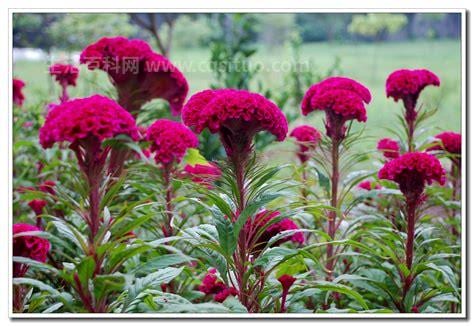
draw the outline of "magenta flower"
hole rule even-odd
[[[148,43],[141,40],[118,36],[116,37],[104,37],[86,47],[81,53],[80,62],[87,65],[90,70],[99,69],[107,72],[118,92],[119,98],[118,102],[129,111],[135,114],[145,102],[158,98],[165,99],[170,105],[173,115],[179,115],[188,91],[188,84],[182,73],[165,57],[154,53]]]
[[[207,295],[214,295],[214,300],[218,302],[222,302],[229,296],[236,296],[239,292],[233,287],[229,287],[223,282],[218,280],[216,273],[217,272],[215,268],[211,268],[208,272],[203,279],[201,285],[199,285],[199,290]]]
[[[370,191],[376,189],[381,189],[381,186],[377,183],[371,182],[370,180],[366,180],[361,182],[356,186],[360,189]]]
[[[412,152],[401,155],[400,157],[386,163],[379,172],[377,176],[381,179],[385,179],[394,181],[399,184],[400,189],[405,196],[412,198],[419,198],[423,191],[426,184],[430,184],[435,181],[443,185],[445,181],[445,171],[440,162],[437,158],[429,154],[420,152]]]
[[[44,207],[48,204],[47,203],[45,200],[39,199],[35,199],[28,202],[28,206],[34,211],[36,215],[41,215],[43,212]]]
[[[13,255],[15,256],[26,257],[41,262],[45,262],[47,258],[47,255],[50,249],[50,242],[46,239],[36,236],[19,236],[15,237],[16,234],[35,231],[41,231],[38,227],[23,223],[18,223],[13,225]],[[14,262],[13,265],[13,277],[23,277],[28,270],[28,265]]]
[[[382,152],[384,157],[390,159],[398,158],[400,155],[400,149],[398,141],[394,140],[390,138],[384,138],[379,140],[377,144],[377,150],[378,150]]]
[[[299,144],[299,148],[298,157],[302,163],[306,162],[310,156],[307,152],[314,150],[320,141],[322,137],[321,133],[315,128],[311,126],[307,125],[302,125],[295,128],[290,134],[290,136],[295,138]]]
[[[57,185],[56,184],[54,181],[50,180],[46,180],[38,186],[39,190],[45,193],[49,193],[51,195],[56,195],[55,189],[53,188]]]
[[[151,142],[150,151],[154,153],[156,162],[163,165],[168,165],[174,163],[180,163],[188,148],[194,148],[198,146],[198,141],[197,137],[189,128],[178,122],[165,119],[160,119],[156,121],[147,129],[146,140]]]
[[[287,274],[284,274],[277,279],[281,283],[282,287],[282,292],[281,311],[282,313],[286,311],[286,309],[285,305],[287,296],[289,292],[289,290],[296,280],[297,279],[292,276]]]
[[[212,188],[212,183],[219,179],[221,177],[222,173],[219,167],[213,163],[205,164],[197,164],[193,166],[188,164],[184,168],[184,175],[190,177],[193,182],[204,185],[210,189]]]
[[[244,90],[224,89],[217,90],[208,90],[202,91],[192,96],[183,108],[183,120],[186,125],[194,129],[197,133],[201,133],[205,128],[209,129],[213,133],[219,133],[222,142],[226,151],[229,156],[240,153],[249,153],[253,139],[256,133],[262,131],[267,131],[273,134],[279,142],[285,139],[288,129],[286,118],[279,108],[272,102],[261,95]]]
[[[40,142],[43,148],[50,148],[54,143],[66,141],[70,143],[74,146],[92,141],[100,146],[100,144],[103,140],[112,138],[121,134],[127,135],[134,140],[138,140],[138,131],[132,116],[115,102],[105,96],[95,95],[87,98],[77,99],[66,102],[56,106],[47,115],[45,124],[41,127],[39,132]]]
[[[79,69],[73,65],[56,63],[49,67],[49,71],[50,75],[54,77],[57,82],[61,85],[72,86],[76,86],[76,81],[78,77],[79,73]]]
[[[392,97],[395,101],[402,100],[407,110],[414,110],[420,93],[426,87],[430,85],[439,86],[440,82],[438,76],[426,69],[416,69],[412,70],[406,69],[402,69],[392,72],[388,77],[386,83],[386,93],[387,97]]]
[[[249,240],[250,246],[253,250],[254,254],[258,255],[264,248],[270,240],[272,238],[282,232],[292,230],[298,230],[299,228],[297,224],[288,218],[284,218],[277,222],[270,225],[269,224],[273,219],[277,219],[281,214],[277,211],[271,211],[263,210],[257,214],[253,219],[248,219],[244,227],[245,232]],[[290,241],[297,244],[304,244],[304,236],[302,232],[297,232],[275,242],[272,246],[277,246],[283,243]]]
[[[23,80],[14,78],[13,81],[13,103],[18,106],[21,107],[23,104],[25,97],[23,93],[23,89],[25,85],[25,83]]]
[[[335,139],[340,139],[344,138],[346,129],[345,122],[349,120],[356,120],[364,123],[367,119],[365,105],[371,102],[371,96],[370,92],[366,87],[354,80],[344,77],[330,77],[310,87],[303,98],[301,106],[303,114],[306,115],[315,110],[321,110],[326,112],[326,128],[328,136]]]
[[[433,147],[428,148],[428,151],[443,150],[449,153],[454,154],[460,155],[462,150],[462,138],[460,133],[453,132],[449,131],[445,131],[435,136],[440,142],[440,144],[432,146]]]
[[[49,68],[50,75],[54,77],[55,79],[60,85],[62,89],[62,93],[60,97],[60,102],[64,102],[69,100],[69,95],[67,91],[67,86],[76,86],[76,81],[78,77],[79,73],[79,69],[73,65],[63,64],[52,64]]]

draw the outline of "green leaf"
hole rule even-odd
[[[83,288],[87,288],[89,280],[93,277],[96,266],[96,264],[93,258],[93,257],[88,256],[79,263],[76,267],[78,273],[79,279]]]
[[[194,148],[188,148],[184,157],[183,160],[184,163],[189,165],[194,166],[198,164],[204,165],[208,165],[209,163],[200,153],[198,149]]]
[[[222,304],[232,312],[239,313],[248,313],[248,311],[237,298],[233,296],[230,296],[226,298],[226,299]]]
[[[109,294],[113,292],[122,292],[125,285],[125,280],[124,276],[120,275],[96,275],[93,280],[94,288],[94,295],[96,300],[100,300],[105,297]]]
[[[347,295],[351,297],[357,301],[365,310],[368,310],[369,308],[366,302],[362,296],[360,294],[349,287],[341,284],[337,284],[330,282],[323,281],[319,281],[317,284],[313,285],[313,287],[321,290],[337,292]]]

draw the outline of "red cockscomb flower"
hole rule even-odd
[[[386,163],[378,173],[378,177],[381,179],[385,179],[394,181],[399,184],[400,189],[407,198],[419,198],[423,191],[426,184],[430,184],[434,181],[444,185],[445,179],[445,171],[438,159],[432,155],[420,152],[410,152]]]
[[[76,86],[76,81],[78,77],[79,73],[79,69],[73,65],[56,63],[50,66],[49,71],[50,75],[53,76],[58,83],[63,86]]]
[[[105,37],[86,47],[81,53],[80,62],[88,65],[89,70],[100,69],[108,73],[118,92],[119,98],[118,102],[130,112],[136,113],[144,103],[156,98],[161,98],[168,101],[174,115],[179,115],[188,91],[188,84],[182,73],[164,56],[154,53],[148,43],[141,40],[118,36],[116,37]]]
[[[197,164],[193,166],[188,164],[184,167],[184,171],[185,175],[190,176],[193,182],[207,186],[208,188],[212,188],[212,183],[217,180],[221,177],[222,173],[219,167],[213,163],[205,164]]]
[[[369,191],[376,189],[381,189],[381,186],[377,183],[371,182],[370,180],[366,180],[361,182],[356,186],[360,189],[366,190]]]
[[[35,199],[28,202],[28,204],[33,211],[34,211],[36,215],[41,215],[43,212],[44,207],[48,204],[47,203],[45,200],[39,199]]]
[[[61,142],[65,141],[70,142],[73,146],[87,139],[92,139],[101,143],[104,139],[109,139],[121,134],[128,135],[134,140],[138,140],[138,133],[134,119],[130,114],[114,101],[106,97],[98,95],[95,95],[87,98],[77,99],[66,102],[56,106],[48,113],[45,124],[40,128],[39,134],[40,142],[43,148],[50,148],[56,142]]]
[[[263,210],[257,214],[253,219],[248,219],[244,227],[246,233],[249,237],[253,237],[254,253],[257,254],[261,252],[271,238],[284,231],[295,230],[299,229],[298,225],[289,218],[284,218],[279,221],[268,226],[266,225],[271,221],[279,217],[280,213],[277,211],[270,212],[272,211]],[[297,232],[275,242],[273,245],[274,246],[290,241],[297,244],[301,244],[304,243],[304,236],[302,232]]]
[[[25,85],[25,82],[22,80],[13,78],[13,103],[16,105],[21,107],[23,104],[25,97],[22,91]]]
[[[208,271],[208,272],[203,279],[201,285],[199,286],[199,290],[204,293],[208,295],[214,295],[214,300],[218,302],[223,302],[229,296],[235,296],[238,294],[237,290],[233,287],[229,287],[223,282],[218,280],[217,275],[216,276],[217,271],[214,267]]]
[[[186,125],[192,128],[198,133],[207,128],[213,133],[219,133],[224,146],[228,155],[239,153],[249,153],[253,138],[257,132],[263,131],[267,131],[275,135],[279,142],[285,139],[288,129],[287,121],[284,115],[276,105],[261,95],[244,90],[224,89],[218,90],[206,90],[193,95],[183,108],[183,120]]]
[[[454,154],[460,155],[462,148],[461,144],[462,140],[461,134],[459,133],[449,131],[445,131],[435,136],[440,142],[442,144],[435,145],[427,149],[430,151],[439,150],[443,150],[449,153]]]
[[[400,151],[399,143],[395,140],[388,138],[383,138],[382,140],[381,138],[377,144],[377,150],[381,151],[382,152],[384,157],[389,159],[393,159],[399,157],[400,155],[399,151]]]
[[[197,137],[189,128],[178,122],[165,119],[159,119],[150,126],[147,131],[146,140],[151,142],[150,151],[155,153],[155,161],[164,165],[172,163],[180,163],[188,148],[194,148],[198,146],[198,141]]]
[[[360,122],[365,122],[367,119],[365,105],[371,102],[371,96],[370,92],[366,87],[354,80],[344,77],[330,77],[310,87],[303,98],[301,106],[303,114],[306,115],[315,110],[322,110],[326,112],[326,124],[327,134],[329,137],[341,139],[345,136],[345,129],[344,122],[355,119]]]
[[[393,72],[388,76],[386,83],[386,93],[387,97],[391,97],[396,101],[402,99],[407,110],[414,110],[416,106],[416,103],[420,93],[428,85],[439,86],[440,82],[439,78],[432,72],[426,69],[416,69],[412,70],[406,69],[401,69]]]
[[[45,193],[48,193],[54,196],[56,193],[54,188],[56,185],[57,184],[53,181],[51,180],[47,180],[38,186],[39,190]]]
[[[285,305],[287,296],[289,292],[289,290],[296,280],[297,279],[292,276],[287,274],[284,274],[277,279],[281,283],[282,287],[282,295],[281,308],[280,312],[284,312],[287,310],[286,309]]]
[[[302,125],[295,128],[290,134],[290,136],[295,138],[299,143],[299,149],[298,156],[301,162],[306,162],[309,158],[308,151],[315,149],[322,137],[321,133],[315,128],[311,126],[307,125]]]
[[[50,242],[46,239],[36,236],[15,236],[16,234],[41,230],[37,227],[32,225],[21,223],[13,224],[13,255],[15,256],[26,257],[41,262],[45,262],[47,258],[47,255],[50,249]],[[13,265],[13,277],[23,277],[26,273],[28,269],[28,265],[14,262]]]

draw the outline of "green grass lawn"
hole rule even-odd
[[[312,62],[313,68],[323,71],[333,63],[336,56],[341,59],[341,67],[344,75],[358,80],[370,88],[374,99],[368,107],[368,120],[366,126],[368,134],[379,137],[388,135],[384,127],[393,126],[395,114],[402,109],[401,103],[396,103],[385,97],[385,79],[391,71],[401,68],[427,68],[438,74],[441,80],[441,88],[430,87],[423,92],[421,99],[423,105],[439,108],[439,112],[431,121],[434,129],[459,131],[461,127],[461,47],[459,41],[434,40],[398,43],[360,44],[314,43],[304,45],[301,53],[303,61],[307,60]],[[209,86],[213,81],[209,65],[210,51],[206,49],[174,49],[171,59],[182,69],[190,84],[191,94]],[[21,61],[14,64],[14,76],[24,79],[27,84],[26,91],[27,103],[35,103],[42,99],[44,102],[58,97],[51,93],[51,88],[59,92],[58,86],[51,84],[46,63]],[[255,57],[254,62],[264,65],[257,78],[265,87],[277,91],[284,86],[284,73],[272,68],[283,67],[291,58],[289,49],[283,47],[279,48],[261,48]],[[97,92],[104,92],[106,88],[112,88],[104,72],[96,71],[89,71],[83,67],[80,75],[78,87],[70,92],[72,96],[85,96]],[[303,117],[295,123],[310,122],[322,128],[321,114],[313,114],[308,117]]]

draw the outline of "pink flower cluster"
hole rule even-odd
[[[306,154],[310,150],[314,150],[320,141],[322,137],[321,133],[315,128],[311,126],[307,125],[302,125],[293,129],[293,130],[290,134],[290,136],[295,138],[300,144],[299,149],[298,156],[302,162],[306,162],[310,157]]]
[[[40,231],[39,227],[23,223],[18,223],[13,225],[13,255],[15,256],[26,257],[41,262],[45,262],[47,258],[47,255],[50,249],[50,242],[46,239],[36,236],[19,236],[15,237],[16,234],[35,231]],[[13,263],[13,277],[23,277],[26,273],[28,269],[28,266],[20,263]]]
[[[441,144],[430,147],[428,150],[432,151],[435,150],[444,150],[452,154],[456,154],[460,155],[461,154],[462,146],[461,147],[462,138],[460,133],[453,132],[449,131],[445,131],[435,136],[441,143]]]
[[[78,77],[79,73],[79,69],[73,65],[56,63],[50,66],[49,69],[50,75],[53,76],[58,83],[65,86],[67,85],[76,86],[76,81]]]
[[[438,159],[432,155],[421,152],[410,152],[404,154],[397,158],[386,163],[378,173],[378,177],[381,179],[385,179],[394,181],[399,184],[400,189],[407,197],[410,196],[419,197],[422,193],[426,184],[430,184],[434,181],[444,185],[445,179],[445,171]]]
[[[192,96],[183,108],[183,120],[186,125],[193,128],[198,134],[207,128],[213,133],[219,132],[222,140],[227,151],[232,150],[228,147],[238,146],[248,150],[249,143],[257,132],[262,131],[267,131],[275,135],[278,141],[284,140],[288,130],[288,126],[286,118],[279,108],[272,102],[261,95],[244,90],[226,89],[220,89],[218,90],[208,90],[202,91]]]
[[[106,97],[98,95],[95,95],[87,98],[77,99],[66,102],[56,106],[48,113],[45,124],[40,128],[39,135],[41,145],[45,148],[50,148],[56,142],[66,141],[73,143],[87,138],[92,137],[100,141],[114,137],[120,134],[128,135],[134,140],[138,140],[138,133],[134,119],[130,114],[114,101]]]
[[[358,82],[349,78],[343,77],[330,77],[310,87],[303,98],[301,106],[303,114],[306,115],[315,110],[333,111],[336,114],[341,116],[346,120],[356,119],[361,122],[365,122],[367,118],[364,103],[368,104],[371,100],[371,95],[369,90],[364,86]]]
[[[346,129],[345,124],[346,121],[355,119],[360,122],[365,122],[367,119],[365,104],[370,103],[371,99],[370,91],[364,86],[358,82],[349,78],[343,77],[330,77],[310,87],[303,98],[301,106],[303,114],[306,115],[315,110],[321,110],[326,112],[326,125],[327,135],[334,139],[339,140],[344,138]]]
[[[28,206],[33,210],[36,215],[41,215],[43,212],[44,207],[48,204],[47,203],[45,200],[41,199],[34,199],[29,202],[28,201]]]
[[[213,163],[205,164],[201,164],[191,165],[187,164],[184,168],[185,175],[190,176],[193,182],[207,186],[208,188],[212,188],[212,182],[216,181],[221,177],[222,173],[219,167]]]
[[[214,269],[210,269],[203,279],[201,284],[198,289],[208,295],[214,295],[214,300],[218,302],[223,302],[229,296],[236,296],[239,292],[233,287],[229,287],[223,282],[218,280],[216,273],[216,269],[212,268]]]
[[[148,43],[138,39],[131,39],[121,36],[115,37],[104,37],[86,47],[81,53],[80,62],[88,65],[89,70],[100,69],[108,73],[117,88],[119,95],[119,103],[124,106],[127,110],[135,112],[145,103],[155,98],[163,98],[169,102],[173,114],[179,114],[188,92],[188,84],[182,73],[165,57],[153,52]]]
[[[160,119],[156,121],[147,129],[146,140],[151,142],[150,151],[155,153],[155,161],[164,165],[180,162],[185,154],[188,148],[194,148],[198,146],[198,140],[196,135],[192,131],[182,124],[178,122],[165,119]]]
[[[266,226],[270,221],[279,217],[280,213],[277,211],[270,211],[264,210],[255,215],[254,219],[248,219],[244,227],[245,231],[249,237],[254,237],[255,252],[260,252],[264,248],[271,238],[284,231],[295,230],[299,229],[298,225],[289,218],[284,218],[279,221],[268,226]],[[276,241],[273,245],[275,246],[290,241],[297,244],[301,244],[304,243],[304,236],[302,232],[297,232],[293,234]],[[263,233],[261,228],[265,228]],[[255,237],[258,233],[258,237]]]
[[[399,157],[400,155],[400,149],[399,144],[397,141],[390,138],[382,138],[384,139],[380,139],[377,145],[377,150],[381,151],[382,152],[384,157],[389,159],[393,159]]]
[[[406,69],[401,69],[393,72],[389,75],[386,81],[386,93],[387,97],[391,97],[396,101],[401,99],[410,107],[406,109],[414,109],[419,95],[424,88],[430,85],[439,86],[440,82],[439,78],[432,72],[426,69],[416,69],[412,70]]]
[[[361,182],[356,186],[360,189],[370,191],[376,189],[378,189],[377,190],[382,188],[378,183],[372,182],[370,180],[366,180]]]
[[[22,80],[13,78],[13,103],[16,105],[21,107],[23,104],[25,97],[22,91],[25,85],[25,82]]]

